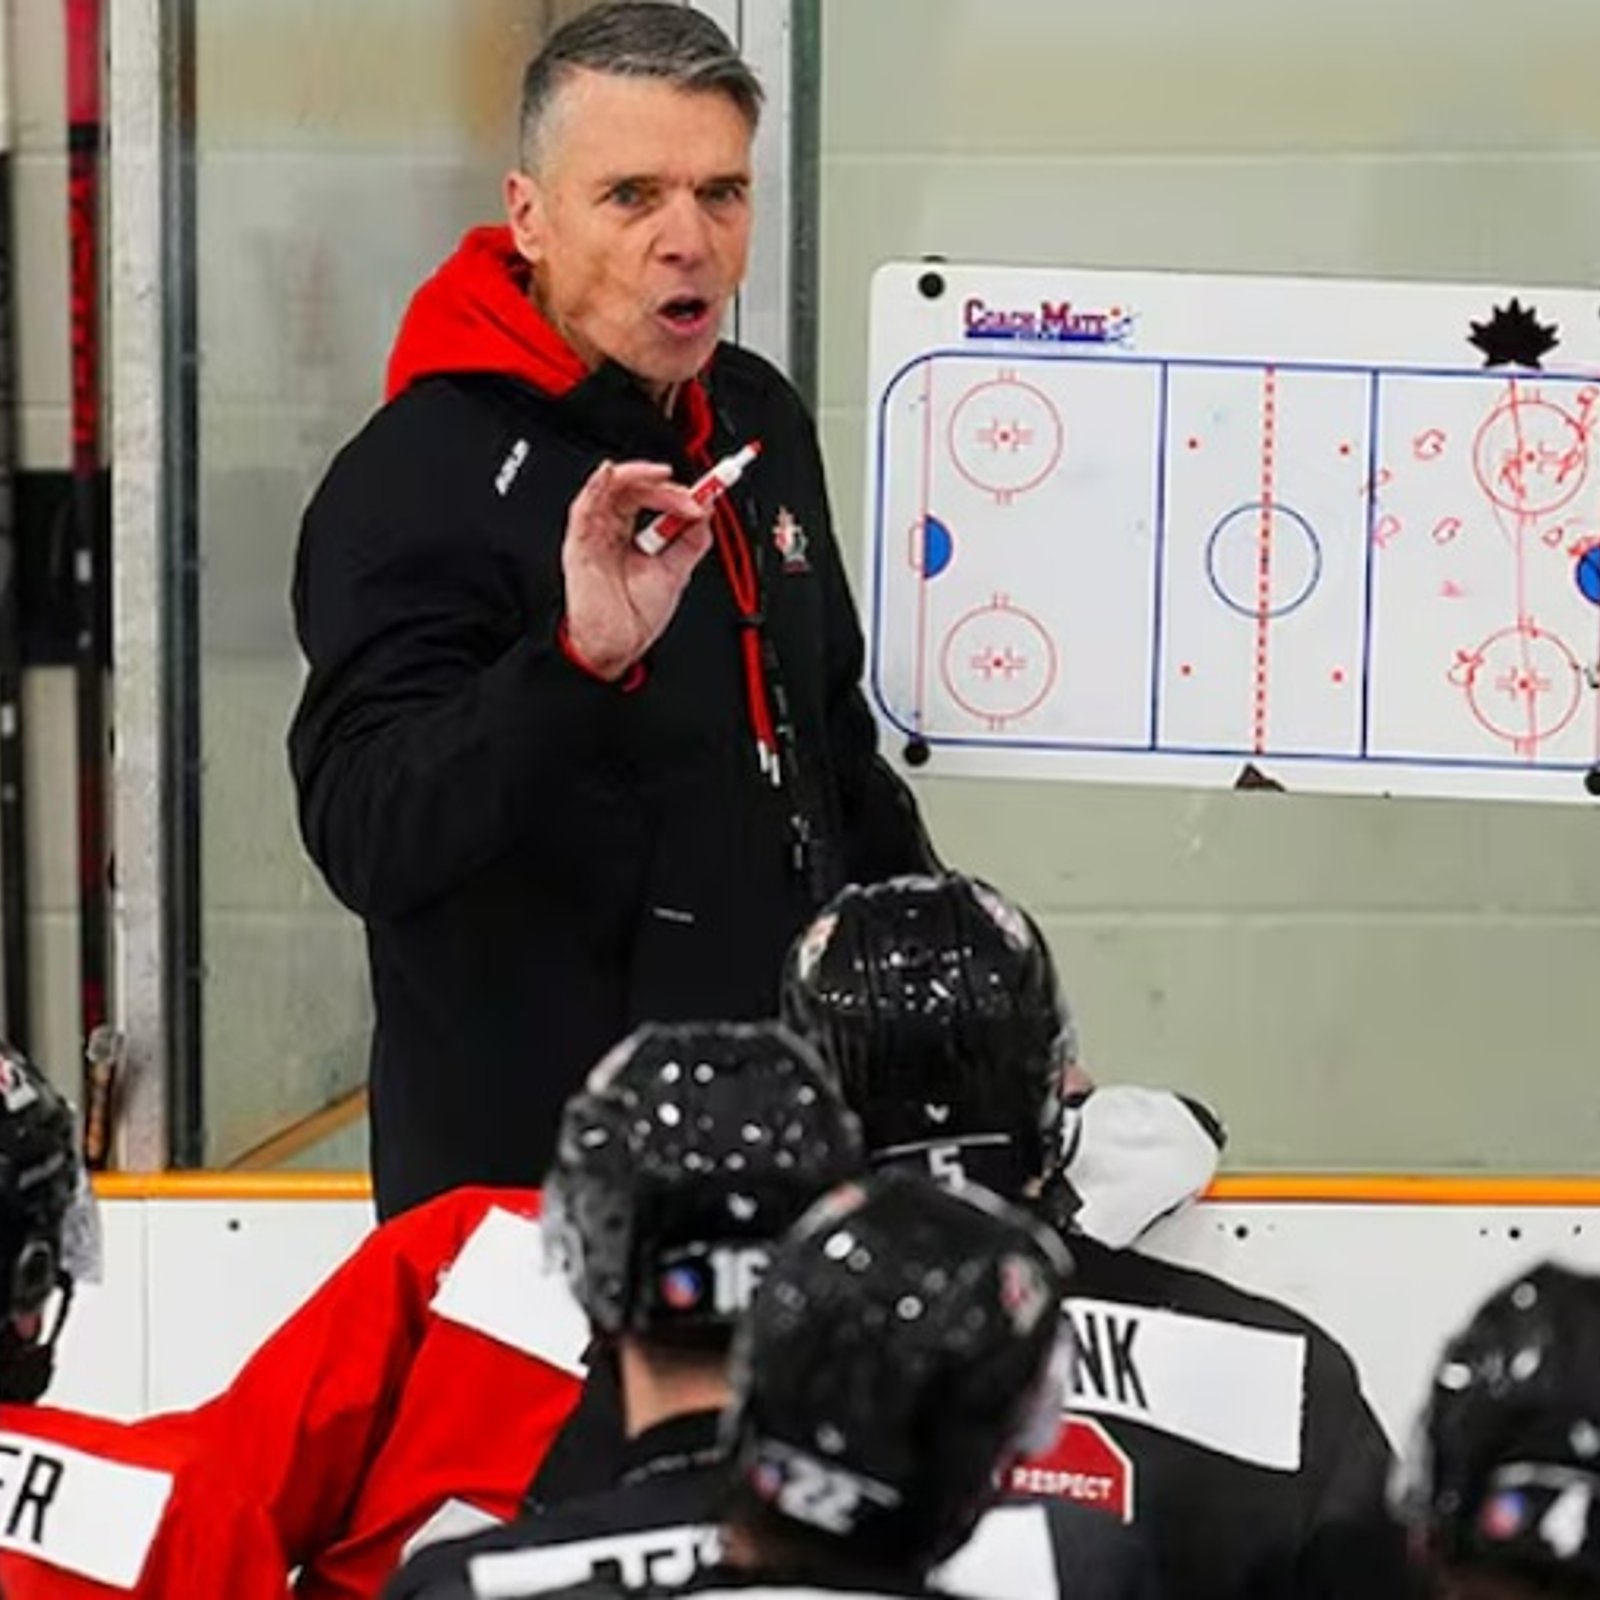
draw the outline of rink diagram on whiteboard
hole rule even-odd
[[[869,444],[871,686],[893,743],[917,761],[958,770],[1221,782],[1250,762],[1290,787],[1589,798],[1585,780],[1600,762],[1600,381],[1579,371],[1476,364],[1466,317],[1450,304],[1430,324],[1415,293],[1392,316],[1402,359],[1320,360],[1304,348],[1338,332],[1337,286],[1294,284],[1294,292],[1328,299],[1328,334],[1282,339],[1285,355],[1163,348],[1143,333],[1133,298],[1087,298],[1081,287],[1055,324],[981,321],[992,305],[1029,304],[1026,290],[954,297],[966,339],[900,355],[874,388]],[[1206,317],[1206,283],[1189,282],[1186,315]],[[1447,297],[1485,308],[1493,292],[1452,287]],[[1242,326],[1236,305],[1215,321]]]

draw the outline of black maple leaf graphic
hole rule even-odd
[[[1514,296],[1505,307],[1495,307],[1488,322],[1471,322],[1470,343],[1485,354],[1484,367],[1489,368],[1505,365],[1518,365],[1538,370],[1543,356],[1560,343],[1556,324],[1540,324],[1534,306],[1524,308]]]

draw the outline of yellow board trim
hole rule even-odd
[[[1493,1175],[1319,1174],[1270,1173],[1266,1174],[1232,1174],[1219,1177],[1207,1192],[1210,1199],[1240,1202],[1506,1207],[1515,1206],[1560,1207],[1600,1207],[1600,1176]]]
[[[1220,1176],[1207,1192],[1207,1198],[1227,1202],[1505,1207],[1600,1207],[1600,1176],[1498,1176],[1263,1173]],[[95,1191],[106,1200],[331,1201],[370,1200],[371,1182],[365,1173],[282,1173],[226,1171],[196,1171],[141,1174],[97,1174]]]
[[[225,1170],[140,1173],[95,1174],[95,1192],[104,1200],[342,1201],[371,1199],[371,1184],[367,1175],[359,1172],[325,1173],[249,1173]]]

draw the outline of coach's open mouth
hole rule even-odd
[[[712,302],[707,298],[691,295],[675,296],[661,303],[657,313],[665,323],[676,332],[687,335],[697,334],[704,330],[712,314]]]

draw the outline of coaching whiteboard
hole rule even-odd
[[[1583,801],[1600,785],[1600,704],[1600,294],[1593,291],[894,263],[877,272],[872,294],[868,429],[866,593],[872,694],[893,755],[927,772],[1229,785],[1258,773],[1288,789]]]

